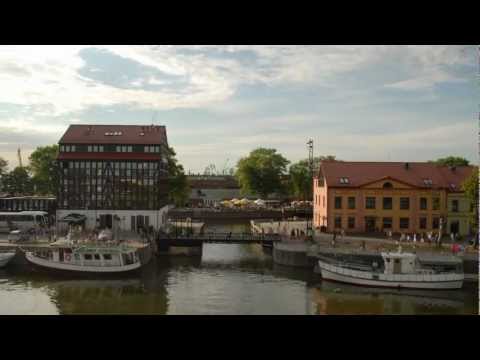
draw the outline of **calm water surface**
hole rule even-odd
[[[412,291],[385,290],[357,287],[322,281],[309,270],[294,269],[273,264],[270,253],[263,251],[261,245],[238,245],[206,244],[201,257],[158,257],[144,268],[140,274],[123,279],[72,279],[39,273],[28,272],[23,268],[11,268],[0,271],[0,314],[312,314],[478,314],[478,286],[473,286],[457,291]],[[241,224],[209,225],[220,231],[244,231],[246,226]]]

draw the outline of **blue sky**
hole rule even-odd
[[[218,168],[234,165],[238,159],[257,147],[274,147],[292,162],[305,158],[307,154],[306,141],[313,138],[315,155],[332,154],[343,160],[396,161],[423,161],[449,155],[464,156],[473,162],[478,163],[478,46],[432,46],[0,46],[0,155],[16,167],[16,148],[21,147],[24,159],[38,146],[56,143],[68,126],[75,123],[110,124],[152,124],[166,125],[169,142],[188,171],[201,172],[212,162]]]

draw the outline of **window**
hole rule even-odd
[[[387,189],[388,187],[388,189],[393,188],[393,185],[389,182],[387,182],[383,184],[383,188]]]
[[[349,184],[349,179],[345,177],[341,177],[343,178],[340,178],[340,183],[343,184]]]
[[[115,152],[116,151],[117,152],[121,152],[121,146],[117,145],[116,148]]]
[[[334,222],[335,224],[335,228],[341,228],[342,226],[342,220],[341,216],[335,216]]]
[[[100,254],[94,254],[94,259],[96,260],[100,260]]]
[[[348,228],[351,229],[355,228],[355,217],[348,217]]]
[[[111,254],[103,254],[104,261],[105,260],[112,260],[112,258]]]
[[[400,209],[403,210],[408,210],[410,206],[409,207],[410,199],[407,197],[401,197],[400,200]]]
[[[375,209],[376,207],[375,201],[375,197],[366,197],[366,209]]]
[[[440,198],[436,197],[435,196],[432,200],[432,210],[439,210],[440,204]]]
[[[132,152],[132,146],[131,145],[127,147],[127,152]]]
[[[420,217],[419,221],[419,225],[420,229],[426,229],[427,227],[427,218],[425,217]]]
[[[341,209],[342,207],[342,197],[335,197],[335,209]]]
[[[409,218],[400,218],[400,228],[403,229],[408,229],[409,227]]]
[[[76,146],[74,145],[71,146],[71,151],[74,152],[76,151]]]
[[[145,146],[144,148],[144,152],[148,153],[150,149],[149,146]]]
[[[101,145],[99,147],[99,152],[104,152],[104,147],[105,146]]]
[[[433,184],[432,180],[430,179],[424,179],[423,181],[425,185],[430,186]]]
[[[452,200],[452,212],[458,212],[459,210],[459,201],[457,200]]]
[[[383,208],[384,210],[388,210],[392,209],[392,204],[393,202],[391,197],[384,197],[383,200]]]
[[[383,224],[383,228],[386,229],[391,229],[392,227],[392,218],[390,217],[385,217],[382,222]]]
[[[427,210],[427,198],[422,197],[421,199],[420,197],[420,209],[423,210]]]
[[[438,229],[439,227],[439,217],[434,217],[432,220],[432,228],[434,229]]]
[[[348,208],[351,209],[355,209],[356,205],[356,201],[355,197],[348,197]]]
[[[92,260],[92,255],[90,254],[84,254],[84,259],[87,260]]]

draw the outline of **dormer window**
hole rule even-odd
[[[343,177],[341,178],[340,179],[340,183],[343,184],[349,184],[349,179],[347,177]]]
[[[425,185],[430,186],[433,184],[432,180],[430,179],[424,179],[423,181]]]
[[[456,185],[454,183],[450,183],[450,187],[453,191],[454,190],[456,189]]]
[[[386,182],[383,184],[383,188],[393,188],[393,187],[392,183],[388,182]]]

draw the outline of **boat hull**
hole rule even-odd
[[[421,289],[459,289],[463,287],[464,274],[430,275],[427,280],[416,280],[416,275],[402,275],[392,276],[388,279],[381,279],[379,274],[377,279],[374,278],[375,274],[370,272],[358,271],[346,269],[334,265],[319,261],[319,265],[322,278],[327,280],[351,284],[363,286],[375,287],[398,288]]]
[[[14,252],[11,252],[7,253],[0,253],[0,268],[6,267],[6,266],[15,255],[15,253]]]
[[[48,270],[55,272],[84,274],[104,274],[108,275],[117,274],[131,273],[139,270],[143,265],[139,262],[132,264],[120,266],[83,266],[64,263],[53,262],[48,260],[42,259],[35,256],[31,252],[26,252],[25,255],[26,259],[32,264],[41,269]]]

